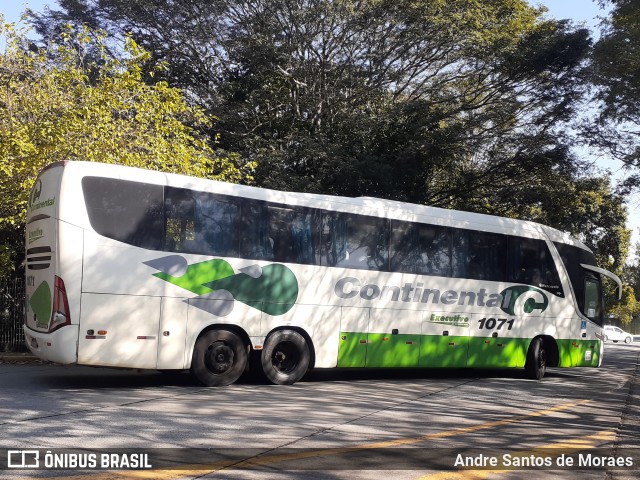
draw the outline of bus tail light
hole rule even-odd
[[[57,276],[55,276],[54,286],[53,309],[49,332],[50,333],[64,326],[71,324],[70,314],[65,286],[63,280]]]

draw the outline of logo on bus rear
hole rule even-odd
[[[29,205],[32,211],[42,208],[52,206],[55,204],[55,197],[41,200],[42,190],[43,189],[42,182],[39,178],[34,185],[32,191]]]
[[[38,202],[40,198],[42,190],[42,180],[38,179],[35,184],[33,188],[32,196],[31,201],[31,206],[32,206]]]

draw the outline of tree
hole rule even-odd
[[[634,252],[635,252],[634,257],[630,262],[625,265],[625,269],[623,271],[623,280],[629,285],[633,288],[635,297],[640,299],[640,241],[635,245]]]
[[[2,22],[0,33],[6,38],[7,48],[0,58],[0,233],[3,249],[0,253],[0,272],[5,273],[22,257],[18,242],[22,235],[28,194],[38,172],[46,164],[60,160],[75,159],[121,164],[208,177],[237,182],[248,179],[252,165],[242,165],[238,157],[214,151],[209,144],[209,138],[198,129],[211,125],[203,110],[188,106],[180,90],[162,81],[152,84],[143,82],[143,71],[151,74],[155,71],[147,66],[150,56],[129,37],[122,46],[124,54],[120,60],[108,55],[105,35],[87,30],[66,29],[57,38],[51,38],[46,48],[34,48],[25,41],[25,30]],[[87,55],[88,50],[98,55],[93,58]]]
[[[610,15],[603,23],[602,36],[595,45],[592,60],[592,80],[597,88],[595,96],[602,106],[598,124],[587,126],[586,131],[593,144],[604,148],[611,154],[623,161],[631,168],[640,168],[640,104],[638,100],[640,96],[640,0],[601,0],[602,5],[609,4],[613,6]],[[640,186],[640,174],[636,174],[627,181],[627,188],[636,188]]]
[[[620,319],[623,325],[629,325],[634,318],[640,317],[640,280],[640,244],[636,244],[635,255],[633,259],[622,268],[621,277],[623,284],[622,300],[618,302],[611,302],[611,307],[608,309],[611,315]]]
[[[597,233],[586,239],[608,261],[612,254],[618,263],[624,248],[605,238],[623,239],[624,215],[617,214],[622,200],[611,193],[608,182],[585,175],[586,167],[570,153],[570,136],[566,132],[585,90],[584,66],[592,44],[587,30],[574,28],[567,22],[546,20],[523,0],[470,1],[466,0],[203,0],[199,2],[177,2],[166,0],[59,0],[62,9],[36,18],[39,32],[48,37],[67,21],[99,25],[118,39],[126,31],[169,67],[161,76],[172,85],[183,87],[197,103],[220,117],[212,130],[225,148],[257,161],[256,184],[268,187],[354,196],[365,195],[538,220],[587,237],[592,226]],[[587,206],[595,198],[617,209],[610,218]],[[565,205],[580,207],[578,214]]]
[[[463,170],[468,163],[485,170],[512,156],[502,145],[504,139],[515,134],[530,139],[550,130],[569,117],[574,101],[581,93],[577,80],[590,41],[586,30],[572,30],[567,23],[540,20],[540,13],[522,0],[494,0],[474,3],[467,0],[390,1],[386,0],[276,0],[262,1],[212,0],[197,2],[98,0],[60,0],[63,11],[50,13],[38,19],[39,32],[49,36],[61,20],[100,25],[117,37],[129,30],[140,43],[170,65],[165,77],[171,84],[184,88],[204,107],[220,115],[215,132],[221,134],[221,144],[259,162],[256,181],[265,186],[351,195],[374,195],[424,202],[416,193],[434,187],[423,181],[446,169]]]

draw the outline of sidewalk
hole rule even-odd
[[[0,364],[23,364],[28,363],[43,362],[35,356],[30,353],[20,352],[0,352]]]

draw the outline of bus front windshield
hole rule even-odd
[[[581,248],[574,246],[556,242],[555,245],[560,255],[569,276],[580,312],[598,325],[603,325],[603,310],[602,289],[600,276],[596,273],[590,271],[580,266],[583,264],[596,266],[595,256],[590,252]]]

